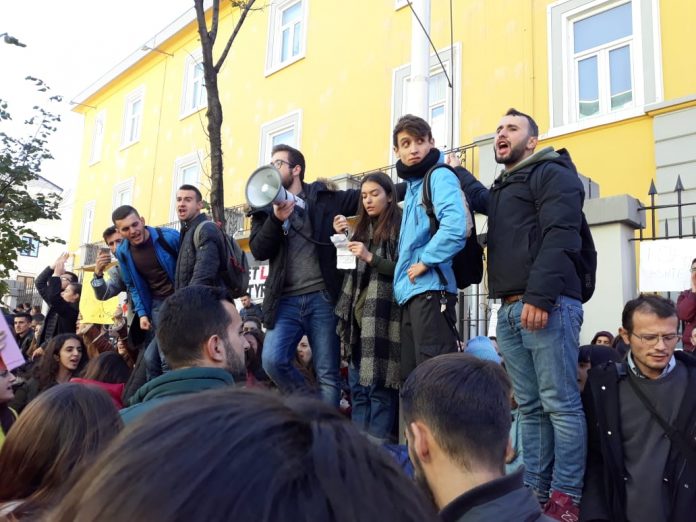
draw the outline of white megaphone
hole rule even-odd
[[[267,165],[258,168],[253,172],[247,182],[245,190],[246,198],[249,205],[253,208],[261,208],[273,203],[280,203],[284,201],[294,201],[297,206],[304,209],[305,203],[302,199],[287,191],[283,186],[280,173],[273,165]]]

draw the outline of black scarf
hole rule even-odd
[[[396,164],[396,168],[398,177],[407,180],[422,178],[430,168],[437,164],[440,158],[440,151],[436,148],[432,148],[421,162],[412,166],[405,166],[399,159]]]

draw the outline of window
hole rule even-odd
[[[403,7],[407,6],[408,3],[407,0],[395,0],[395,10],[401,9]],[[412,1],[414,0],[410,0]]]
[[[266,75],[270,74],[304,57],[305,53],[307,9],[307,0],[281,0],[272,4],[269,22],[269,37],[266,64]]]
[[[101,110],[96,116],[94,120],[94,126],[92,135],[92,139],[89,164],[93,164],[101,160],[104,133],[105,119],[105,111]]]
[[[205,87],[203,65],[201,51],[187,58],[184,79],[184,85],[182,94],[181,117],[185,117],[207,106],[207,95]]]
[[[38,257],[39,241],[30,236],[22,236],[22,241],[24,241],[25,245],[19,252],[19,255],[23,256],[32,257]]]
[[[430,72],[428,90],[428,110],[427,119],[431,127],[436,146],[442,149],[457,146],[458,142],[460,104],[459,73],[455,70],[457,77],[453,79],[455,94],[453,100],[452,91],[447,81],[447,74],[452,78],[452,63],[458,64],[459,50],[459,44],[456,44],[453,50],[449,49],[439,51],[440,58],[447,72],[446,76],[435,54],[431,55],[430,62]],[[392,128],[401,116],[409,112],[409,99],[410,65],[405,65],[395,70],[394,77],[393,108]],[[454,112],[454,129],[452,125],[452,116]],[[451,142],[454,135],[454,143]],[[390,151],[392,149],[390,140]]]
[[[144,90],[141,88],[132,93],[126,98],[125,107],[122,143],[124,147],[139,141],[142,121],[143,105]]]
[[[274,146],[280,144],[286,144],[299,149],[300,139],[301,115],[301,111],[295,111],[291,113],[265,124],[261,128],[259,162],[260,165],[267,164],[270,160]]]
[[[178,220],[176,209],[176,192],[181,185],[187,184],[195,186],[200,189],[201,157],[201,153],[192,153],[176,159],[174,168],[170,214],[170,221],[174,222]]]
[[[134,177],[121,182],[114,186],[112,209],[115,209],[123,205],[131,205],[133,200]]]
[[[661,99],[661,73],[657,15],[658,9],[657,0],[565,0],[552,4],[548,10],[549,15],[550,83],[551,127],[567,131],[605,123],[640,114],[643,105]]]
[[[83,209],[82,225],[81,227],[80,244],[82,245],[90,243],[95,214],[96,201],[91,201],[86,203]]]

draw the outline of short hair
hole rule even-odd
[[[513,116],[522,117],[526,119],[528,123],[529,129],[529,135],[534,137],[538,137],[539,133],[539,129],[537,124],[533,118],[527,114],[519,111],[514,108],[510,108],[505,114],[505,116]]]
[[[192,185],[188,184],[182,184],[178,189],[178,191],[193,191],[196,195],[196,201],[202,201],[202,194],[198,188]]]
[[[306,166],[305,161],[304,155],[298,150],[286,144],[276,144],[272,150],[272,154],[279,152],[287,152],[291,165],[291,169],[298,165],[301,167],[300,176],[300,180],[304,182],[305,166]]]
[[[82,285],[79,283],[73,282],[68,285],[73,291],[75,293],[79,295],[81,295],[82,289]]]
[[[656,314],[660,319],[665,319],[678,316],[674,302],[659,295],[647,294],[640,294],[638,297],[627,302],[622,313],[622,326],[629,333],[633,331],[633,317],[635,312],[639,312],[649,314]]]
[[[81,378],[113,384],[117,384],[126,383],[130,376],[130,370],[127,363],[117,352],[111,351],[107,351],[90,360],[85,367]]]
[[[29,322],[31,322],[32,318],[31,314],[30,314],[26,312],[19,312],[14,314],[14,319],[20,318],[24,318],[25,319]]]
[[[433,139],[431,127],[423,118],[410,114],[406,114],[399,119],[393,131],[393,146],[398,148],[398,134],[402,132],[406,132],[410,135],[419,138],[431,140]]]
[[[240,298],[245,297],[251,297],[249,292],[247,291],[244,292],[239,296]]]
[[[511,423],[510,408],[511,384],[505,372],[498,364],[461,353],[443,355],[424,361],[410,374],[401,389],[402,411],[404,421],[409,430],[412,422],[421,421],[428,426],[440,447],[458,466],[469,470],[484,467],[490,470],[503,471]]]
[[[123,424],[112,400],[104,390],[75,383],[64,383],[56,386],[42,393],[25,408],[8,433],[0,452],[0,467],[4,472],[0,474],[0,503],[23,498],[22,504],[11,513],[19,518],[31,518],[58,503],[63,495],[64,489],[80,476],[78,471],[91,462],[115,437],[122,428]]]
[[[112,213],[112,221],[115,225],[116,221],[124,219],[130,215],[135,214],[139,219],[140,216],[137,210],[133,207],[129,205],[122,205],[114,210]]]
[[[398,468],[395,459],[369,441],[333,407],[312,399],[228,388],[203,392],[172,400],[166,414],[157,409],[147,413],[120,436],[82,476],[47,519],[57,522],[80,520],[118,521],[123,520],[146,520],[153,522],[176,520],[249,520],[264,522],[280,520],[337,522],[398,520],[404,522],[437,520],[434,510],[418,487]],[[192,443],[192,427],[198,427],[207,439],[205,444]],[[138,495],[133,494],[133,482],[138,481]],[[206,480],[190,480],[201,476]]]
[[[159,313],[157,331],[157,338],[160,348],[171,368],[175,369],[180,367],[193,365],[202,358],[201,347],[213,334],[223,338],[227,337],[226,330],[232,319],[222,302],[226,301],[233,304],[233,300],[227,291],[221,288],[201,285],[193,285],[178,290],[164,301]]]
[[[118,233],[118,231],[114,225],[111,226],[107,227],[104,231],[102,235],[104,241],[106,244],[108,237],[109,237],[117,233]]]
[[[77,275],[74,273],[69,271],[65,271],[62,275],[70,277],[71,282],[73,283],[77,283],[79,279]]]
[[[31,316],[31,320],[43,323],[45,321],[45,317],[43,314],[39,313]]]

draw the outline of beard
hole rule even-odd
[[[507,157],[500,157],[495,149],[494,150],[495,161],[499,164],[508,165],[515,165],[520,162],[523,158],[525,153],[526,143],[520,142],[514,147],[510,147],[509,153]]]
[[[237,353],[231,341],[226,336],[223,341],[225,349],[227,361],[227,366],[226,368],[233,377],[236,383],[244,383],[246,379],[246,366],[244,361]]]
[[[429,485],[421,463],[415,453],[416,452],[409,451],[409,456],[414,468],[414,478],[416,483],[419,488],[425,495],[427,499],[435,509],[435,511],[439,511],[435,499],[433,492]]]

